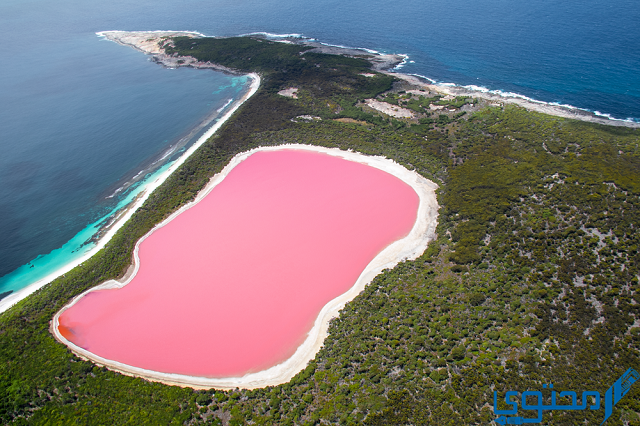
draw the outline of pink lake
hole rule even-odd
[[[139,247],[140,266],[137,275],[123,288],[90,292],[61,315],[59,332],[71,342],[103,358],[154,371],[212,378],[237,377],[269,368],[289,358],[304,340],[321,310],[328,302],[349,290],[372,259],[388,245],[408,235],[417,217],[419,197],[411,187],[396,177],[373,167],[325,154],[302,150],[257,151],[230,171],[227,177],[201,201],[152,233]]]

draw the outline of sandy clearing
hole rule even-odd
[[[365,126],[369,126],[372,124],[365,121],[361,121],[350,118],[340,118],[332,120],[335,121],[343,123],[356,124]]]
[[[390,116],[398,118],[414,118],[414,113],[410,110],[385,102],[380,101],[373,99],[366,99],[365,102],[366,105],[378,111]]]
[[[299,99],[297,93],[299,89],[294,87],[289,87],[278,92],[278,95],[295,99]]]

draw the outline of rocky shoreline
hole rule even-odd
[[[434,84],[424,79],[417,76],[399,73],[390,73],[386,72],[399,78],[413,86],[421,87],[427,90],[451,96],[462,96],[479,98],[488,101],[491,106],[503,106],[506,104],[513,104],[524,108],[528,110],[564,118],[572,119],[605,125],[623,127],[636,128],[640,128],[640,123],[609,119],[578,108],[572,108],[560,105],[554,105],[539,101],[539,102],[518,97],[513,97],[503,96],[493,93],[470,89],[459,86],[446,86]]]
[[[172,44],[170,38],[175,37],[201,38],[206,36],[196,32],[166,31],[137,32],[119,31],[104,31],[96,34],[121,45],[127,46],[151,56],[151,60],[168,68],[187,67],[206,69],[212,69],[233,74],[243,74],[235,70],[209,62],[202,62],[190,56],[181,56],[167,55],[164,49]],[[319,53],[341,55],[366,59],[372,63],[372,69],[381,72],[389,71],[404,61],[405,56],[393,54],[375,54],[362,49],[357,49],[329,46],[316,42],[291,38],[283,38],[284,42],[313,47],[304,53]],[[252,37],[260,37],[256,35]]]
[[[120,31],[104,31],[96,34],[121,45],[131,47],[150,56],[152,61],[168,68],[189,67],[200,69],[211,69],[234,75],[243,75],[247,74],[210,62],[202,62],[190,56],[180,56],[168,55],[164,52],[165,47],[171,46],[171,37],[183,37],[200,38],[205,36],[199,33],[193,32],[169,31],[136,32]]]

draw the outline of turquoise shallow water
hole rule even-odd
[[[89,226],[108,214],[128,195],[124,190],[109,198],[125,182],[147,169],[208,115],[237,95],[243,84],[223,74],[193,69],[168,70],[148,61],[143,54],[96,37],[95,32],[109,30],[193,30],[209,35],[227,36],[262,31],[279,34],[296,33],[328,43],[410,55],[402,70],[443,82],[479,86],[527,96],[541,101],[568,104],[621,119],[640,119],[640,9],[633,0],[588,0],[509,2],[502,0],[471,1],[407,0],[400,5],[389,2],[356,0],[350,2],[290,0],[233,2],[226,0],[168,0],[127,2],[7,0],[0,3],[0,55],[9,59],[0,62],[0,268],[0,292],[21,287],[60,263],[68,261],[68,257],[39,257],[84,240]],[[6,275],[27,264],[11,276]]]
[[[168,162],[153,172],[149,173],[131,189],[127,191],[127,195],[120,198],[118,202],[100,218],[86,226],[75,235],[61,247],[34,259],[27,264],[23,265],[2,277],[2,291],[17,291],[34,282],[43,279],[64,265],[74,263],[92,250],[95,246],[94,237],[99,234],[104,225],[114,218],[115,213],[127,207],[143,190],[146,184],[154,180],[171,166],[173,162]]]

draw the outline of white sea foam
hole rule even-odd
[[[396,54],[404,59],[402,61],[391,70],[391,72],[393,72],[402,68],[408,63],[409,55],[407,54]]]
[[[177,152],[183,151],[183,149],[179,150],[177,149],[183,146],[185,142],[191,139],[192,134],[191,134],[180,139],[177,144],[170,145],[168,149],[157,159],[150,164],[150,166],[140,171],[128,181],[117,189],[110,195],[104,198],[106,199],[110,199],[119,194],[119,193],[133,185],[142,174],[146,174],[152,171],[156,165]],[[234,101],[234,98],[229,98],[224,105],[216,110],[216,113],[220,113]],[[216,118],[216,122],[220,119]]]
[[[435,85],[443,87],[457,87],[476,92],[492,94],[506,98],[517,98],[525,100],[529,102],[546,105],[558,106],[571,109],[581,110],[580,108],[570,105],[557,102],[550,102],[542,101],[514,92],[508,92],[497,89],[490,89],[484,86],[472,85],[460,85],[450,82],[440,82],[432,78],[417,74],[408,74],[425,79],[431,82]],[[588,111],[585,109],[581,109],[585,111]]]
[[[174,153],[176,149],[176,146],[172,145],[160,158],[154,161],[151,165],[152,166],[153,166],[165,159]],[[144,172],[144,170],[140,172],[135,176],[134,175],[134,179]]]
[[[141,31],[133,31],[113,30],[103,31],[94,33],[100,37],[106,37],[107,33],[119,32],[136,33],[178,33],[193,34],[202,37],[209,37],[202,33],[195,31],[181,31],[163,30]]]
[[[486,93],[506,98],[515,98],[525,100],[525,101],[542,105],[548,105],[577,110],[590,111],[586,109],[579,108],[572,105],[562,103],[555,101],[551,102],[543,101],[520,94],[515,92],[505,91],[498,89],[490,89],[484,86],[470,85],[458,85],[454,83],[442,83],[436,82],[436,85],[450,87],[458,87],[477,92]]]
[[[287,38],[294,38],[299,39],[310,42],[315,42],[323,46],[340,48],[343,49],[358,50],[366,52],[371,54],[380,55],[385,53],[380,51],[368,48],[362,47],[355,47],[343,45],[321,42],[314,38],[309,37],[302,34],[293,33],[289,34],[278,34],[266,32],[253,32],[251,33],[242,34],[241,36],[261,35],[270,39]],[[280,42],[290,42],[287,40],[283,40]],[[398,55],[401,56],[406,56],[407,59],[409,55]],[[411,63],[415,63],[412,60]]]
[[[364,51],[368,53],[379,55],[382,52],[375,50],[371,49],[362,47],[353,47],[341,45],[331,44],[330,43],[318,42],[318,44],[329,47],[334,47],[344,49],[359,50]]]
[[[604,117],[610,120],[625,122],[634,123],[640,123],[640,119],[628,118],[624,119],[620,119],[612,117],[610,114],[606,113],[602,113],[596,110],[592,112],[597,116]]]
[[[105,197],[105,199],[110,199],[132,186],[143,173],[149,172],[152,167],[162,160],[167,157],[170,153],[165,155],[161,158],[153,162],[149,168],[144,169],[140,171],[129,180],[121,186],[114,191],[111,195]]]
[[[266,32],[251,32],[253,33],[242,34],[241,36],[261,35],[266,37],[269,38],[296,38],[310,40],[312,40],[301,34],[294,33],[288,34],[278,34]]]
[[[252,32],[254,33],[243,34],[243,36],[254,35],[262,35],[272,39],[279,38],[296,38],[311,42],[312,41],[324,46],[345,49],[361,50],[369,53],[376,54],[380,54],[380,52],[375,50],[359,47],[353,47],[322,42],[317,41],[317,39],[302,35],[303,34],[276,34],[265,32]]]
[[[227,107],[233,100],[231,97],[223,106],[216,110],[219,113]]]
[[[150,166],[140,171],[127,182],[110,195],[104,198],[108,199],[112,198],[135,183],[138,178],[143,174],[146,174],[152,171],[152,170],[156,165],[177,152],[179,147],[183,146],[186,141],[190,140],[191,134],[182,138],[175,145],[170,145],[168,149],[157,159],[150,164]],[[234,100],[234,98],[229,98],[224,105],[216,110],[216,113],[220,113],[231,104]]]
[[[123,190],[125,186],[123,185],[117,189],[110,195],[104,198],[108,199],[112,198]]]
[[[287,38],[293,38],[300,39],[306,41],[312,42],[316,42],[321,45],[329,47],[334,47],[344,49],[360,50],[368,53],[375,54],[380,54],[380,52],[376,50],[360,47],[353,47],[322,42],[318,42],[317,39],[306,36],[302,34],[295,33],[287,34],[278,34],[266,32],[251,32],[253,33],[242,34],[241,36],[261,35],[266,37],[270,39]]]
[[[423,79],[427,80],[433,84],[435,84],[437,83],[436,80],[433,79],[425,76],[424,75],[416,74],[408,74],[422,79]]]
[[[497,89],[489,89],[482,86],[467,85],[463,86],[457,86],[467,89],[471,90],[495,95],[506,98],[516,98],[525,100],[525,101],[542,105],[549,105],[578,111],[582,111],[592,113],[597,116],[603,117],[613,121],[636,123],[639,122],[631,118],[623,119],[615,118],[609,114],[602,113],[598,111],[594,111],[586,108],[581,108],[568,104],[561,103],[556,101],[551,102],[543,101],[513,92],[508,92]],[[447,83],[447,85],[456,86],[454,83]],[[436,83],[440,86],[445,84]]]

